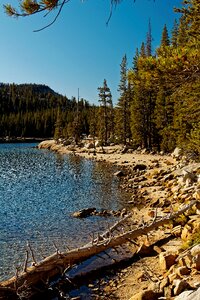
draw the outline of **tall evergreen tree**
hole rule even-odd
[[[142,42],[140,50],[140,56],[144,58],[145,56],[146,58],[146,51],[144,42]]]
[[[125,146],[127,142],[127,139],[130,139],[130,112],[131,92],[130,85],[128,85],[127,74],[127,58],[125,54],[120,65],[121,68],[120,73],[120,81],[118,91],[120,92],[120,96],[117,104],[116,111],[116,132],[120,142],[122,142]]]
[[[138,48],[136,48],[135,55],[133,58],[133,70],[136,71],[138,70],[138,66],[139,52]]]
[[[188,38],[189,38],[187,33],[188,29],[188,22],[185,15],[182,15],[180,19],[178,32],[177,43],[178,41],[178,46],[183,46],[183,47],[187,44],[188,40]]]
[[[166,24],[165,24],[163,29],[161,38],[161,42],[160,46],[156,51],[157,54],[163,56],[167,56],[167,52],[168,54],[166,47],[168,47],[170,44],[170,40],[167,27]]]
[[[104,79],[103,86],[98,88],[99,94],[100,109],[99,114],[99,134],[101,139],[105,146],[108,142],[108,139],[111,134],[109,131],[109,124],[110,120],[109,115],[110,117],[110,111],[113,107],[112,102],[112,95],[109,87],[108,87],[106,79]]]
[[[153,40],[152,35],[151,22],[149,19],[148,30],[146,40],[146,55],[148,56],[152,56],[152,42]]]
[[[166,24],[165,24],[162,32],[161,45],[161,46],[165,47],[170,45],[170,41],[168,32]]]
[[[171,40],[172,46],[176,48],[178,45],[178,28],[179,26],[177,20],[175,19],[171,33]]]

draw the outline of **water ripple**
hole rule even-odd
[[[0,279],[4,279],[13,274],[15,267],[24,260],[25,249],[27,240],[29,241],[37,253],[38,260],[54,251],[53,242],[62,250],[66,250],[66,245],[73,247],[88,241],[88,236],[91,231],[97,232],[99,227],[103,228],[105,220],[101,218],[93,217],[83,220],[75,219],[70,216],[71,212],[87,207],[95,207],[98,209],[118,209],[122,207],[124,195],[119,192],[117,180],[113,178],[113,168],[103,164],[68,155],[62,156],[46,151],[35,149],[32,144],[0,144]]]

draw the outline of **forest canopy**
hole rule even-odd
[[[44,137],[54,135],[54,137],[67,139],[73,137],[77,143],[82,134],[90,134],[94,137],[99,139],[103,145],[114,143],[122,143],[135,149],[139,147],[151,150],[170,152],[178,145],[188,151],[200,154],[200,12],[200,0],[185,0],[181,9],[177,9],[179,16],[170,33],[166,25],[163,27],[160,45],[154,53],[152,49],[152,42],[151,23],[149,26],[146,38],[139,49],[135,49],[132,66],[128,69],[127,56],[123,55],[120,67],[120,79],[118,90],[120,95],[116,106],[114,107],[112,101],[112,92],[109,87],[109,82],[105,79],[97,90],[99,97],[99,105],[91,105],[83,99],[68,99],[60,95],[46,93],[42,102],[42,97],[32,92],[32,86],[26,87],[20,91],[16,85],[2,85],[0,89],[0,136],[11,135],[29,136],[32,128],[35,135]],[[58,2],[50,0],[49,5],[55,5],[50,10],[58,7]],[[43,4],[43,10],[49,2],[45,0]],[[31,14],[39,11],[38,7],[33,9]],[[30,4],[30,0],[26,0],[21,3]],[[36,1],[31,2],[36,5]],[[121,1],[115,1],[116,4]]]

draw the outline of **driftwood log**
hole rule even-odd
[[[112,235],[112,231],[117,228],[117,226],[126,220],[130,216],[127,216],[115,224],[108,230],[103,234],[89,243],[79,248],[67,251],[62,253],[58,251],[40,262],[36,263],[35,262],[33,266],[27,267],[27,258],[24,266],[24,271],[7,280],[0,283],[0,294],[2,289],[8,288],[16,291],[19,289],[25,289],[29,287],[33,287],[40,282],[47,282],[56,275],[63,274],[66,268],[73,265],[73,264],[81,262],[90,257],[94,255],[98,254],[111,248],[114,248],[135,239],[140,236],[145,235],[149,232],[155,229],[168,223],[191,208],[194,205],[199,201],[193,199],[189,204],[182,207],[178,212],[172,213],[166,217],[156,221],[156,218],[149,224],[146,225],[142,224],[136,229],[127,231],[127,232],[113,236]],[[28,258],[28,252],[27,255]]]

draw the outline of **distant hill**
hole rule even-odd
[[[36,94],[50,94],[60,96],[62,95],[56,92],[48,86],[43,84],[19,84],[18,87],[23,89],[24,88],[32,89],[32,92]]]
[[[0,88],[8,88],[14,85],[15,86],[16,86],[20,89],[29,89],[33,91],[35,93],[42,94],[46,94],[51,93],[49,94],[60,95],[57,93],[52,89],[48,86],[43,84],[33,84],[29,83],[19,84],[12,84],[0,83]]]
[[[52,137],[55,131],[56,121],[60,128],[65,128],[65,134],[67,134],[67,127],[71,128],[74,119],[74,115],[77,110],[77,103],[75,98],[69,100],[68,98],[57,93],[48,86],[40,84],[10,84],[0,83],[0,137]]]

